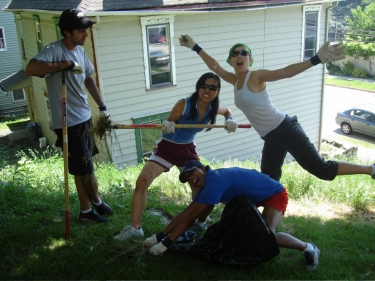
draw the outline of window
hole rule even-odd
[[[33,15],[34,22],[35,26],[36,36],[38,52],[40,52],[41,51],[43,47],[42,43],[42,39],[40,25],[40,21],[39,16]]]
[[[160,139],[161,135],[160,129],[135,129],[136,141],[137,155],[139,163],[142,163],[143,159],[149,157],[155,147],[155,142]],[[156,114],[144,116],[134,117],[132,118],[134,124],[160,124],[167,119],[171,111],[166,111],[162,112]]]
[[[321,6],[304,6],[303,11],[303,22],[304,24],[302,37],[303,39],[302,56],[301,60],[303,61],[309,59],[315,55],[318,49],[319,32],[320,24],[320,18]]]
[[[61,33],[60,29],[58,25],[59,21],[60,18],[58,17],[53,17],[53,19],[55,26],[57,40],[62,40],[63,38],[62,34]]]
[[[18,31],[19,41],[20,47],[22,58],[26,59],[25,45],[24,41],[24,37],[22,24],[22,20],[20,14],[16,14],[16,18]]]
[[[174,16],[162,16],[158,17],[141,17],[143,43],[144,59],[146,82],[146,89],[159,88],[157,87],[176,85],[176,79],[174,61],[174,47],[171,43],[173,36],[173,28]]]
[[[0,27],[0,51],[4,51],[6,50],[6,46],[5,35],[4,27]]]
[[[18,90],[13,90],[13,94],[12,92],[13,97],[13,101],[24,101],[25,99],[25,94],[23,89],[16,89]]]

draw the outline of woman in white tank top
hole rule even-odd
[[[233,68],[235,73],[229,72],[222,68],[216,60],[210,56],[188,35],[182,35],[179,39],[181,45],[189,48],[198,53],[209,69],[216,73],[224,80],[234,86],[235,104],[246,116],[265,143],[263,148],[261,166],[261,172],[267,174],[272,178],[279,181],[281,177],[281,168],[288,151],[302,167],[312,174],[323,180],[333,180],[337,175],[368,174],[375,180],[375,164],[369,166],[333,161],[325,161],[319,154],[304,132],[298,121],[296,116],[291,117],[279,111],[272,103],[265,83],[292,77],[320,63],[339,60],[345,58],[345,48],[342,44],[330,45],[328,41],[320,48],[316,55],[309,60],[289,65],[284,68],[273,70],[262,69],[251,71],[250,67],[254,61],[250,49],[246,44],[238,43],[231,47],[227,61]]]

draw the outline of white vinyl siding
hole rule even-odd
[[[0,51],[6,51],[7,47],[6,49],[6,44],[5,31],[4,27],[0,26]]]

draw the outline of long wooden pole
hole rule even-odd
[[[159,129],[164,125],[160,124],[127,124],[129,125],[121,124],[112,125],[114,129]],[[175,128],[224,128],[225,126],[226,125],[206,124],[175,124]],[[253,126],[250,124],[238,124],[238,128],[250,128]]]
[[[63,140],[63,146],[64,168],[64,180],[65,186],[64,190],[65,196],[65,211],[66,233],[66,238],[70,238],[71,234],[70,233],[70,218],[69,195],[69,187],[68,164],[68,141],[67,118],[67,104],[66,91],[65,72],[63,69],[62,74],[62,118]]]

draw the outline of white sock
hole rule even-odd
[[[306,243],[306,249],[305,247],[304,251],[313,250],[314,250],[314,248],[310,243]]]
[[[94,205],[99,206],[102,204],[102,200],[100,199],[101,200],[97,203],[93,202]]]
[[[92,208],[90,208],[88,209],[83,211],[82,209],[81,212],[81,213],[86,214],[92,211]]]

